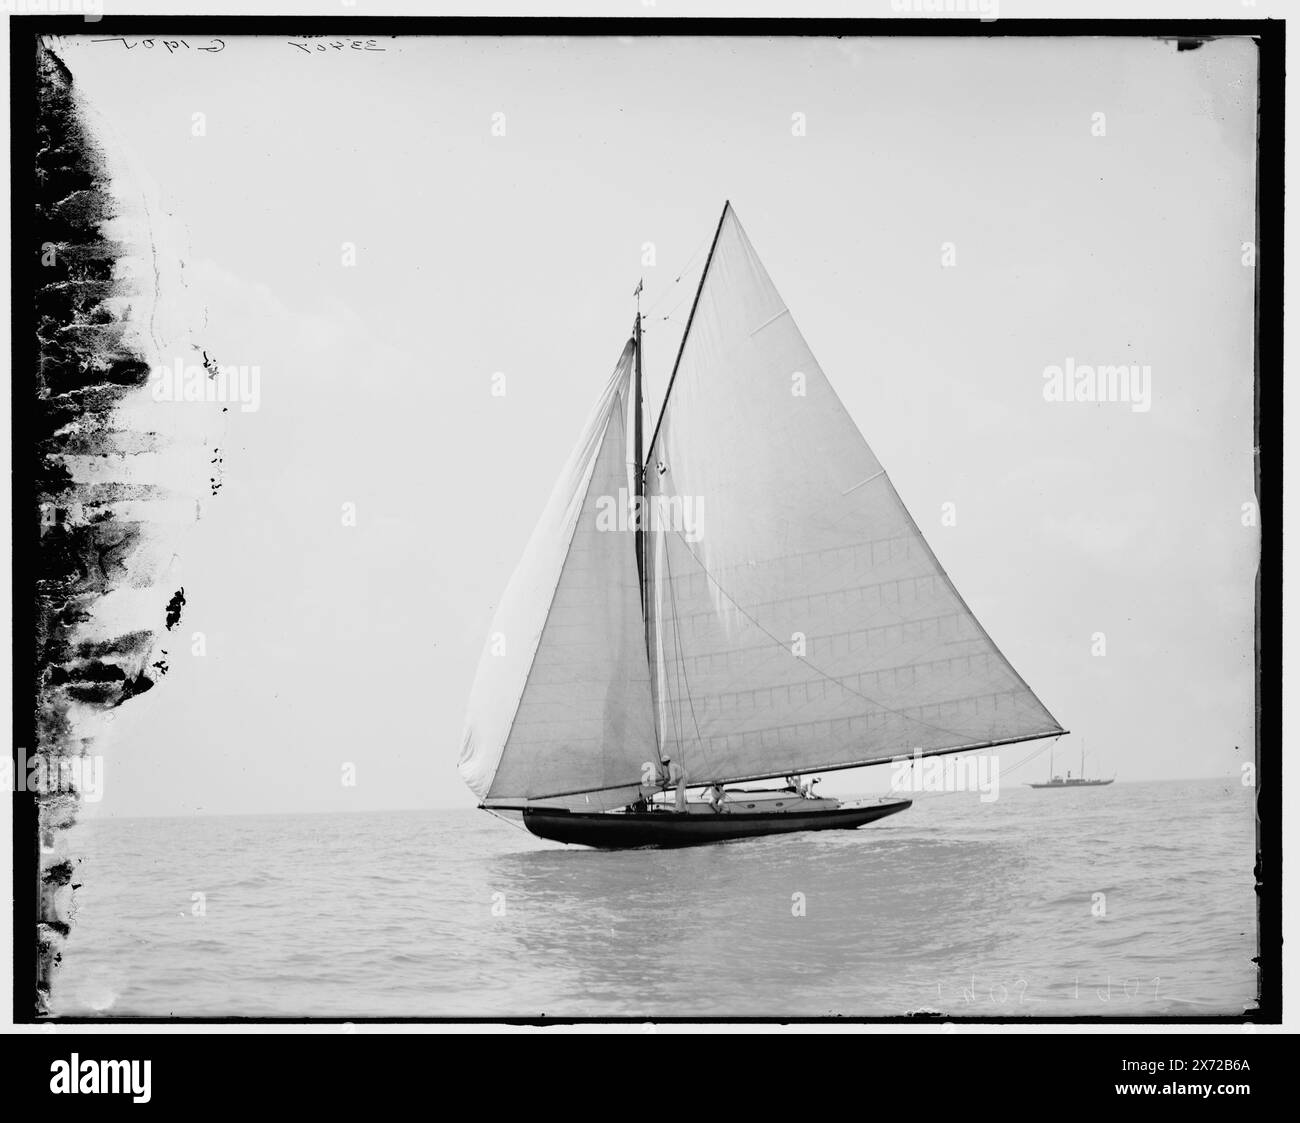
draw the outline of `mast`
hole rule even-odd
[[[644,498],[646,483],[646,472],[650,472],[650,451],[659,437],[659,430],[668,412],[668,403],[672,396],[672,383],[677,381],[677,374],[695,316],[714,255],[723,232],[723,225],[731,208],[731,199],[723,199],[723,213],[718,215],[718,226],[714,231],[714,239],[708,246],[708,252],[690,308],[677,350],[659,408],[659,420],[655,422],[649,445],[641,447],[641,284],[637,284],[637,359],[636,363],[637,403],[637,463],[641,470],[637,477],[637,496]],[[650,693],[658,712],[659,698],[655,683],[655,623],[646,582],[648,565],[646,556],[647,542],[645,531],[637,526],[637,572],[641,579],[641,613],[646,625],[646,663],[650,669]],[[654,722],[655,753],[663,763],[663,745],[658,720]]]
[[[640,300],[644,278],[639,281],[634,293],[637,303],[637,309],[634,327],[633,434],[633,448],[636,496],[634,510],[636,517],[634,540],[638,581],[644,634],[647,671],[653,670],[651,611],[647,595],[647,532],[645,526],[645,455],[643,445],[643,345]],[[656,757],[663,761],[657,725],[653,721]]]
[[[646,542],[642,516],[644,504],[645,474],[643,440],[642,399],[642,322],[640,300],[643,284],[643,278],[639,281],[634,294],[637,304],[634,332],[634,372],[633,395],[634,427],[633,448],[635,471],[636,500],[634,510],[636,514],[635,546],[637,570],[643,618],[647,621],[647,646],[649,641],[648,620],[646,612],[645,553]]]

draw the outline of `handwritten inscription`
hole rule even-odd
[[[341,52],[346,50],[383,52],[387,48],[379,47],[376,40],[344,40],[327,40],[316,42],[302,42],[290,40],[287,44],[309,54],[316,53],[327,53],[331,51]]]
[[[201,45],[182,39],[142,38],[131,38],[120,36],[90,41],[95,44],[117,43],[129,51],[139,48],[147,51],[164,50],[169,54],[175,54],[196,51],[206,53],[220,53],[226,49],[225,41],[214,38]],[[286,40],[286,45],[308,54],[326,54],[332,52],[384,52],[388,49],[381,46],[373,39],[318,39],[314,37],[306,37],[300,40]]]
[[[224,41],[219,39],[210,39],[205,46],[195,46],[183,39],[158,39],[150,38],[130,40],[125,37],[114,37],[90,41],[95,44],[112,43],[121,43],[126,50],[132,50],[139,47],[149,51],[162,47],[170,54],[192,50],[207,53],[219,53],[225,50],[226,45]]]

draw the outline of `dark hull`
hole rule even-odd
[[[866,805],[823,810],[743,813],[679,814],[668,811],[613,813],[577,813],[560,810],[528,809],[523,812],[523,823],[532,834],[555,841],[607,849],[651,847],[683,847],[776,834],[833,829],[851,829],[910,808],[911,800],[892,800]]]

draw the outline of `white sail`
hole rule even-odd
[[[957,593],[901,502],[884,470],[834,393],[728,205],[720,224],[656,435],[646,455],[647,492],[656,521],[647,553],[656,711],[662,754],[681,761],[691,782],[730,781],[875,762],[915,751],[941,752],[1057,734],[1061,728],[1001,654]]]
[[[472,690],[459,767],[462,777],[487,806],[517,806],[526,802],[603,809],[628,803],[637,797],[644,762],[656,760],[645,635],[635,557],[634,534],[610,515],[629,485],[626,423],[634,350],[629,340],[564,469],[496,613]]]

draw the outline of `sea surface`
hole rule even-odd
[[[893,1016],[925,1010],[948,1016],[1101,1016],[1241,1014],[1256,995],[1253,792],[1229,781],[1117,783],[1107,788],[1049,792],[1004,786],[997,801],[980,803],[978,793],[918,794],[912,809],[867,827],[666,851],[600,852],[551,844],[474,810],[83,821],[72,830],[80,902],[52,999],[55,1014],[87,1016],[535,1017],[540,1016]]]

